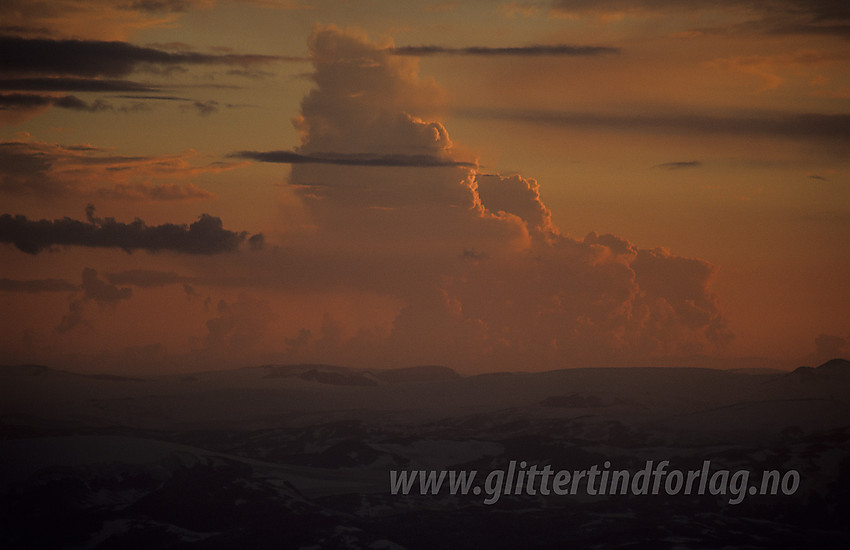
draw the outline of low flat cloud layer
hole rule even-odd
[[[123,80],[65,77],[44,77],[40,78],[8,78],[0,79],[0,90],[29,91],[106,92],[155,92],[159,89],[153,86],[132,81]]]
[[[480,46],[458,47],[450,47],[433,45],[407,46],[396,47],[389,50],[396,55],[425,56],[448,55],[474,56],[593,56],[615,54],[621,53],[620,48],[597,46],[555,44],[551,45],[538,45],[503,47],[488,47]]]
[[[476,163],[458,161],[427,155],[399,154],[360,154],[320,153],[307,155],[289,151],[242,151],[230,155],[233,157],[273,163],[296,164],[323,164],[344,166],[385,167],[417,167],[421,168],[434,167],[474,167]]]
[[[72,95],[58,96],[14,93],[12,94],[0,94],[0,109],[36,109],[41,107],[54,106],[61,108],[81,111],[96,112],[114,109],[112,105],[102,100],[96,100],[92,102],[87,102]]]
[[[598,14],[649,14],[680,11],[705,12],[723,10],[739,13],[740,25],[715,29],[716,32],[741,32],[745,33],[835,35],[850,39],[850,12],[844,2],[833,0],[697,0],[685,3],[673,0],[556,0],[551,5],[552,12],[569,15]]]
[[[625,115],[566,111],[465,108],[456,110],[456,114],[460,116],[518,122],[551,126],[597,127],[618,130],[667,133],[685,133],[693,135],[756,135],[800,139],[830,140],[841,143],[850,142],[850,115],[844,114],[755,112],[750,115],[724,116],[705,114],[663,112],[640,115]]]
[[[126,76],[144,64],[165,67],[176,67],[182,65],[206,65],[217,64],[243,66],[274,61],[279,58],[273,56],[244,54],[208,54],[193,52],[170,52],[117,41],[34,39],[11,36],[0,36],[0,50],[7,53],[0,60],[0,74],[25,75],[43,75],[93,77],[97,76],[114,77]]]
[[[664,163],[656,165],[654,168],[658,168],[670,170],[677,170],[697,168],[702,167],[702,162],[693,160],[695,161],[677,161]]]

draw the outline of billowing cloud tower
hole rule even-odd
[[[415,57],[393,55],[390,44],[373,44],[367,38],[332,27],[316,28],[310,42],[316,87],[302,100],[301,113],[294,121],[302,136],[298,154],[312,161],[293,163],[290,182],[309,212],[312,226],[311,247],[334,257],[334,276],[346,285],[390,294],[405,303],[388,333],[368,338],[369,355],[384,363],[442,363],[461,368],[536,368],[601,364],[635,364],[663,357],[679,357],[713,351],[732,337],[710,289],[716,269],[706,261],[676,256],[664,249],[639,249],[619,236],[591,234],[578,241],[555,228],[536,181],[516,175],[486,174],[455,152],[447,130],[438,120],[443,93],[433,81],[420,78]],[[340,347],[366,345],[360,337],[334,344]],[[301,339],[299,350],[309,349]]]

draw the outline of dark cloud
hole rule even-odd
[[[753,4],[763,6],[765,17],[763,24],[769,32],[780,34],[820,34],[835,35],[850,39],[850,11],[846,2],[842,0],[778,0],[774,2],[758,2]]]
[[[110,103],[102,100],[97,100],[90,103],[84,101],[72,95],[60,96],[49,96],[33,94],[22,94],[15,93],[11,94],[0,94],[0,110],[26,110],[37,109],[50,106],[55,106],[61,108],[80,111],[95,112],[105,111],[114,109]]]
[[[154,92],[159,89],[145,84],[124,80],[97,79],[62,77],[44,77],[42,78],[24,78],[0,79],[0,90],[9,91],[42,91],[46,92],[59,91],[70,92],[74,91],[83,92]]]
[[[457,115],[473,118],[503,120],[555,126],[596,127],[627,131],[703,134],[761,135],[800,139],[821,139],[841,141],[850,141],[850,114],[799,113],[795,114],[755,113],[751,116],[739,115],[730,116],[670,113],[638,115],[616,115],[610,114],[560,111],[493,109],[459,109]]]
[[[188,283],[183,283],[183,288],[185,293],[188,298],[195,297],[199,297],[200,295],[194,288],[193,286]]]
[[[199,115],[204,116],[217,112],[220,106],[219,102],[212,100],[201,101],[199,100],[195,100],[189,105],[180,106],[182,110],[194,109]]]
[[[19,110],[24,111],[53,106],[72,110],[92,112],[111,111],[130,112],[142,108],[140,103],[133,103],[128,106],[124,105],[117,107],[105,100],[100,99],[90,102],[84,101],[73,95],[58,96],[48,95],[12,93],[10,94],[0,94],[0,110]],[[231,104],[222,104],[214,100],[197,100],[176,96],[117,95],[113,98],[151,101],[167,101],[185,103],[179,107],[183,111],[193,111],[203,116],[217,112],[222,107],[233,108],[238,106]],[[39,80],[66,80],[64,79],[35,79]],[[0,81],[0,88],[2,88],[2,81]]]
[[[850,11],[843,0],[693,0],[687,3],[674,0],[557,0],[552,3],[552,11],[571,14],[636,13],[656,13],[686,10],[690,12],[724,10],[741,18],[740,24],[712,30],[726,33],[731,31],[758,32],[773,34],[826,34],[850,38]]]
[[[809,174],[808,178],[820,181],[827,181],[827,178],[823,176],[814,174],[810,175]]]
[[[17,142],[2,142],[0,146],[0,189],[3,193],[15,195],[36,194],[43,196],[60,194],[63,190],[61,186],[56,184],[48,175],[54,161],[54,157],[32,148],[29,144]]]
[[[655,168],[659,168],[671,170],[677,170],[694,168],[698,168],[702,166],[702,163],[699,161],[677,161],[675,162],[671,162],[659,164],[653,167]]]
[[[49,96],[45,96],[33,94],[16,94],[4,94],[0,95],[0,109],[6,110],[17,109],[33,109],[53,105],[57,98]]]
[[[265,238],[262,233],[258,233],[253,235],[248,238],[248,245],[250,249],[255,250],[259,250],[263,248],[265,244]]]
[[[477,250],[470,248],[464,248],[464,249],[461,255],[461,258],[467,261],[478,262],[487,259],[488,255],[478,252]]]
[[[90,326],[90,323],[83,318],[84,306],[82,300],[74,300],[69,305],[69,312],[63,316],[59,324],[55,328],[56,332],[60,334],[64,334],[80,326]]]
[[[203,4],[203,1],[193,0],[134,0],[126,4],[127,9],[136,10],[149,13],[181,13],[186,12],[195,7]]]
[[[225,108],[229,109],[249,106],[239,104],[223,103],[213,100],[199,100],[176,96],[155,96],[133,95],[121,95],[116,97],[126,99],[168,101],[182,103],[179,107],[182,112],[191,112],[193,111],[202,116],[209,115],[218,112],[221,108]]]
[[[141,201],[168,201],[207,200],[215,198],[215,194],[200,188],[191,183],[182,185],[174,183],[154,185],[147,183],[128,184],[118,183],[110,187],[101,188],[97,190],[97,196],[106,198]]]
[[[115,108],[108,102],[99,99],[92,102],[88,103],[74,96],[70,95],[58,98],[53,103],[54,106],[66,109],[90,112],[112,111]]]
[[[0,38],[0,49],[4,54],[0,59],[0,73],[15,75],[40,74],[45,75],[94,77],[99,76],[113,77],[126,75],[144,65],[167,68],[190,64],[250,65],[278,60],[277,56],[228,54],[218,55],[190,52],[168,52],[116,41],[30,39],[5,36]]]
[[[15,280],[6,278],[0,279],[0,291],[36,293],[47,292],[60,292],[75,291],[80,289],[80,287],[64,279]]]
[[[213,254],[236,250],[249,236],[246,232],[238,233],[224,229],[220,218],[204,214],[195,222],[188,226],[168,223],[151,227],[139,218],[128,224],[116,221],[111,218],[100,219],[93,216],[93,207],[87,208],[88,222],[66,218],[54,220],[29,220],[24,216],[14,216],[7,214],[0,216],[0,242],[12,243],[17,249],[30,254],[36,254],[53,245],[119,248],[129,252],[136,250],[146,250],[152,252],[164,250],[190,254]]]
[[[556,44],[554,45],[536,45],[512,47],[463,47],[459,48],[430,45],[394,47],[390,50],[394,55],[426,56],[448,55],[471,56],[592,56],[622,53],[620,49],[611,47]]]
[[[51,35],[52,31],[46,27],[41,27],[18,25],[0,25],[0,35],[17,35],[40,36],[47,37]]]
[[[148,95],[118,95],[117,98],[127,99],[144,100],[167,101],[172,101],[183,102],[194,101],[192,99],[176,96],[166,96],[158,95],[154,96]]]
[[[292,164],[319,164],[372,167],[476,167],[475,163],[455,161],[431,155],[382,154],[353,154],[331,153],[319,153],[307,155],[288,151],[269,151],[265,152],[249,151],[242,151],[230,155],[233,157],[254,160],[262,162]]]

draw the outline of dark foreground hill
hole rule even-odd
[[[0,548],[736,548],[847,548],[850,536],[844,522],[850,510],[850,362],[835,360],[789,373],[678,368],[575,369],[537,373],[505,373],[465,377],[443,367],[432,366],[384,371],[320,365],[274,365],[186,376],[132,377],[81,375],[33,365],[0,368]],[[554,471],[603,470],[630,472],[633,481],[648,462],[668,461],[667,470],[698,471],[709,461],[711,472],[728,471],[726,484],[718,473],[715,490],[674,491],[675,474],[660,478],[658,494],[598,489],[556,494],[530,490],[514,477],[512,491],[504,490],[509,469],[550,468]],[[477,472],[477,493],[451,494],[447,486],[436,494],[421,494],[416,481],[410,494],[393,494],[390,472],[441,472]],[[775,471],[787,485],[762,495],[762,474]],[[747,472],[749,487],[729,482],[736,472]],[[494,492],[501,471],[501,491]]]

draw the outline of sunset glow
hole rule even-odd
[[[89,372],[184,372],[266,364],[318,363],[386,367],[440,364],[466,373],[590,366],[796,367],[850,354],[850,18],[839,3],[793,0],[758,2],[587,1],[511,2],[361,2],[261,0],[57,1],[12,0],[0,6],[0,304],[0,355],[5,364],[36,363]]]

